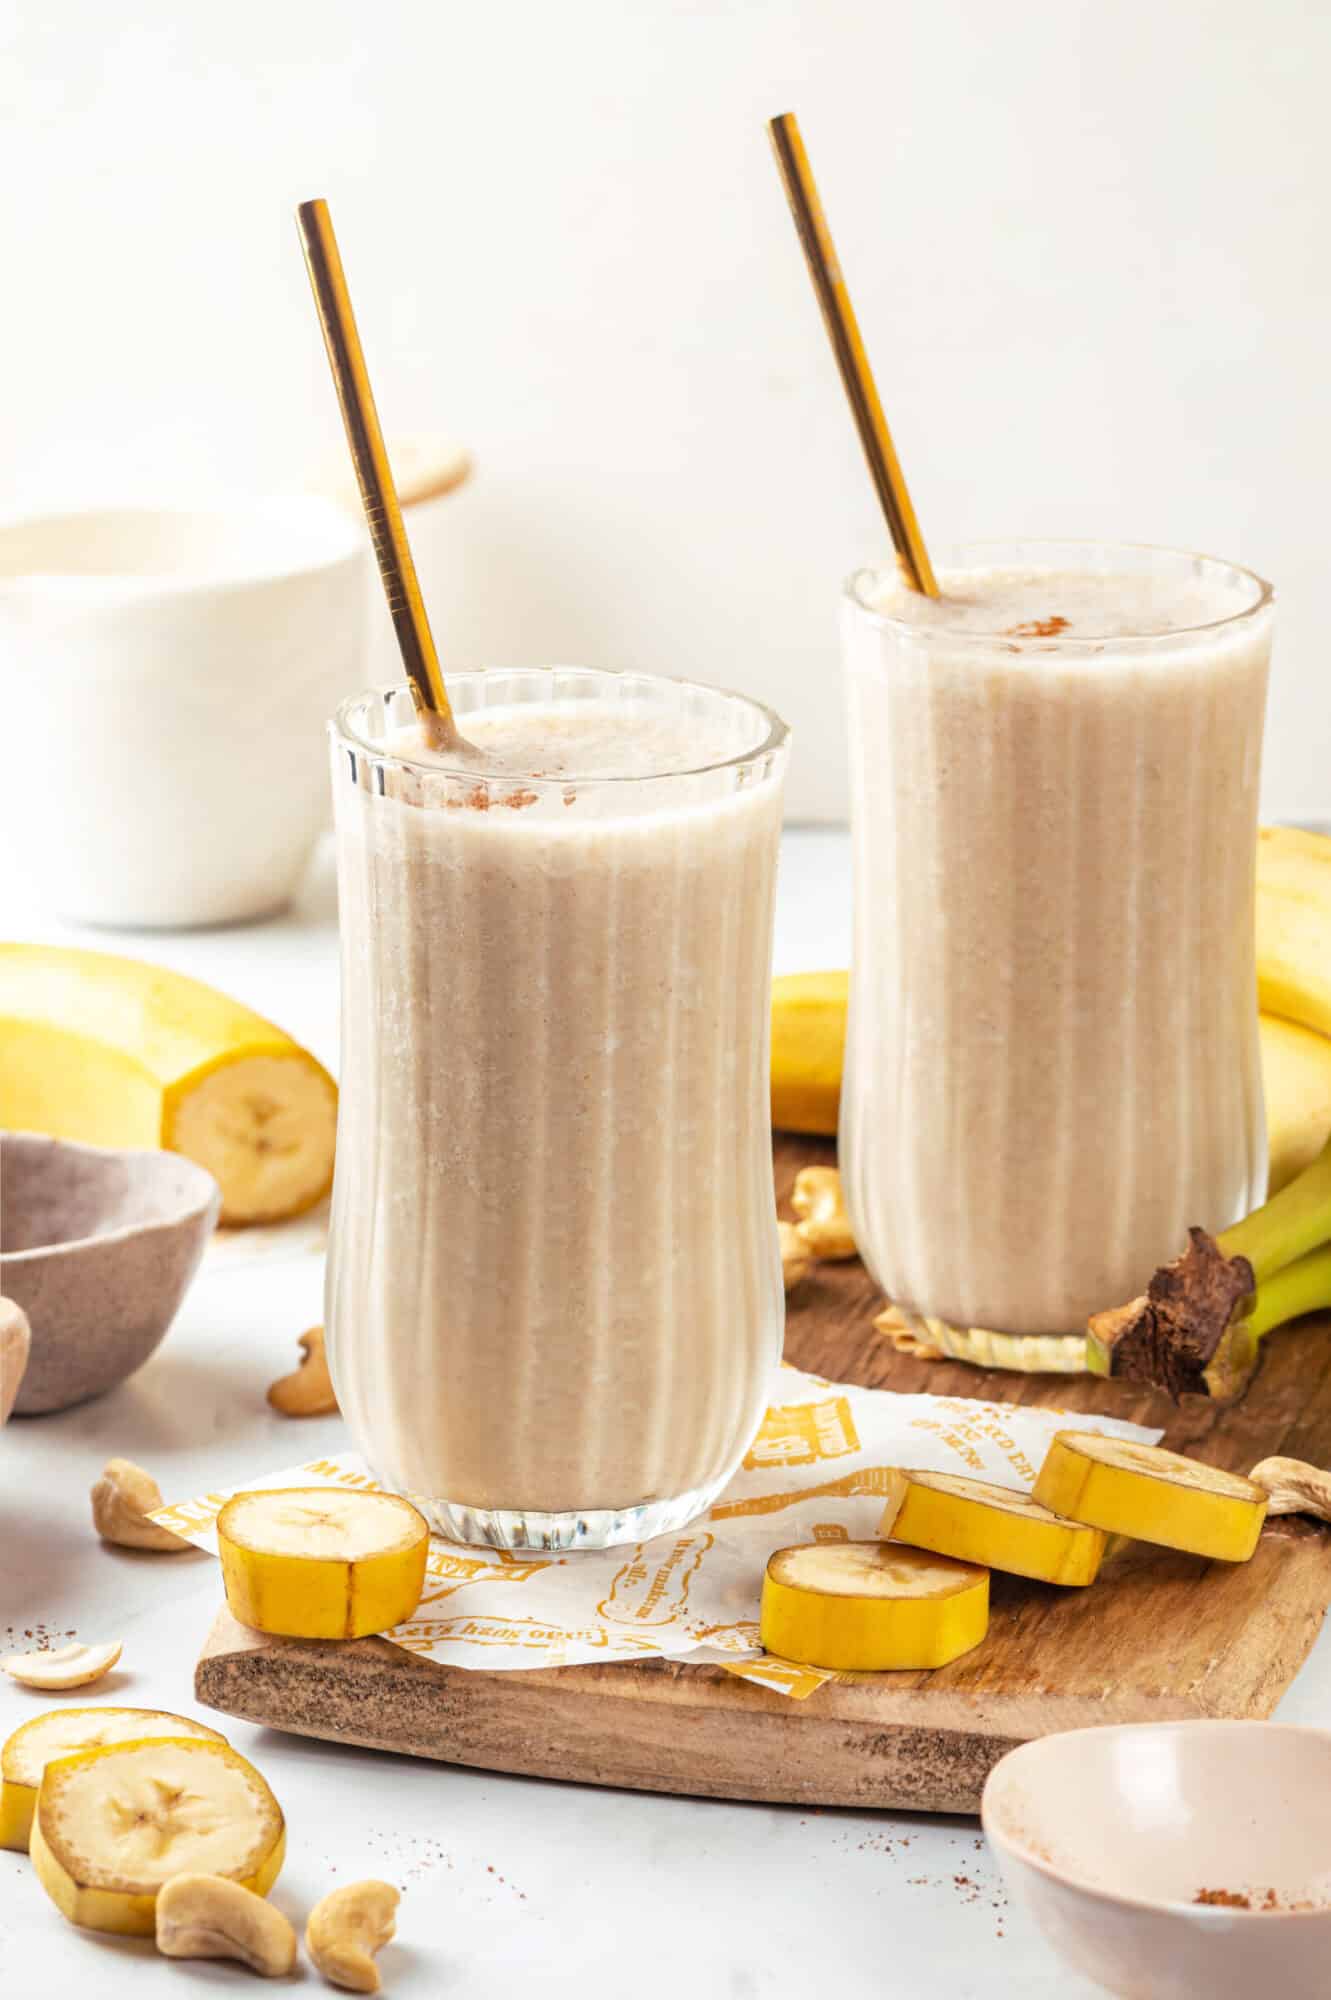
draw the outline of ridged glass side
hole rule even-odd
[[[701,1510],[734,1470],[759,1423],[781,1346],[783,1299],[772,1200],[767,1071],[771,931],[784,743],[748,703],[736,708],[736,759],[686,778],[495,784],[481,805],[473,781],[423,775],[364,745],[372,714],[333,738],[343,989],[341,1111],[327,1287],[328,1352],[340,1403],[357,1444],[384,1482],[418,1500],[445,1534],[517,1547],[588,1547],[667,1531]],[[551,676],[536,671],[450,678],[464,731],[469,706],[551,698]],[[632,702],[677,710],[737,699],[637,677]],[[619,678],[565,671],[562,685],[604,684],[617,696]]]
[[[855,938],[840,1159],[855,1236],[879,1284],[904,1309],[951,1323],[1025,1334],[1082,1332],[1089,1313],[1127,1300],[1184,1245],[1189,1224],[1220,1230],[1263,1198],[1266,1168],[1255,980],[1253,881],[1260,754],[1270,633],[1269,613],[1204,632],[1066,651],[905,632],[852,598],[845,613],[854,822]]]

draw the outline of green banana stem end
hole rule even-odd
[[[1331,1139],[1313,1161],[1294,1179],[1243,1220],[1220,1233],[1216,1241],[1223,1254],[1245,1258],[1252,1267],[1257,1286],[1331,1240]]]

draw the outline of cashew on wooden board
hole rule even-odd
[[[1246,1476],[1269,1494],[1268,1516],[1299,1512],[1312,1515],[1331,1523],[1331,1474],[1302,1461],[1276,1456],[1262,1461]]]

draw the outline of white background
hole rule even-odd
[[[1283,598],[1268,764],[1267,803],[1291,811],[1331,803],[1323,610],[1327,518],[1331,13],[1311,0],[747,0],[691,5],[658,0],[136,0],[13,0],[0,13],[0,140],[3,402],[0,507],[299,484],[341,441],[290,215],[302,196],[330,197],[389,431],[445,430],[476,451],[476,484],[419,523],[421,564],[446,655],[459,662],[563,658],[694,673],[766,695],[797,725],[793,810],[835,819],[845,808],[834,611],[839,577],[883,540],[763,135],[766,115],[798,109],[928,536],[1061,532],[1177,542],[1237,557],[1275,578]],[[392,674],[381,628],[376,677]]]

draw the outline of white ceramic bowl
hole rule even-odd
[[[1006,1756],[984,1786],[982,1819],[1010,1893],[1025,1906],[1060,1957],[1111,1993],[1137,2000],[1315,2000],[1331,1994],[1331,1732],[1264,1723],[1216,1721],[1117,1726],[1041,1737]],[[1219,1891],[1251,1898],[1252,1909],[1198,1904],[1199,1893]],[[1272,1895],[1278,1908],[1261,1908]]]
[[[123,508],[19,520],[0,525],[0,696],[6,720],[6,775],[0,814],[8,849],[59,915],[98,925],[163,927],[234,922],[273,912],[293,895],[328,812],[324,724],[342,699],[362,686],[367,612],[368,545],[361,525],[327,499],[300,495],[204,508]]]

